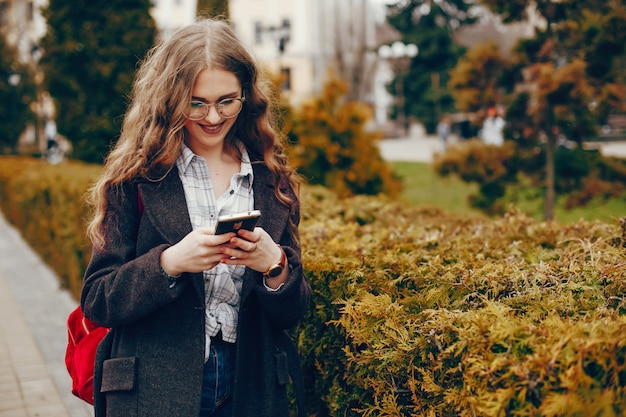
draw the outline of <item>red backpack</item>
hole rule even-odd
[[[68,343],[66,349],[65,363],[70,376],[72,380],[72,393],[87,402],[93,405],[94,403],[93,383],[95,364],[96,351],[99,344],[109,331],[110,329],[96,324],[85,317],[80,306],[71,312],[67,320],[68,336]],[[138,209],[140,216],[143,211],[143,205],[141,197],[138,192]]]
[[[69,316],[67,321],[68,331],[68,342],[65,359],[66,366],[72,380],[72,393],[87,402],[93,405],[94,401],[93,384],[96,350],[100,342],[111,329],[103,327],[97,325],[84,316],[79,305]]]

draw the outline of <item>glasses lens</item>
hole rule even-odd
[[[215,104],[209,104],[199,101],[191,101],[190,104],[189,109],[186,116],[192,120],[199,120],[204,118],[208,115],[210,106],[215,105],[220,116],[224,118],[231,118],[236,116],[241,111],[245,98],[241,97],[242,98],[231,98],[225,99]]]
[[[236,98],[238,99],[231,98],[225,99],[219,102],[218,105],[219,112],[221,116],[227,118],[231,118],[237,115],[241,111],[242,107],[242,99]]]
[[[205,103],[197,101],[191,101],[187,116],[190,119],[194,120],[198,120],[203,118],[207,116],[208,111],[208,107]]]

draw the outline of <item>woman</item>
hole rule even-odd
[[[204,20],[182,29],[150,51],[138,71],[119,140],[107,158],[104,173],[91,192],[96,211],[88,229],[95,249],[85,275],[81,304],[86,317],[112,330],[99,347],[94,378],[95,416],[123,417],[194,416],[289,416],[286,386],[290,375],[299,375],[297,353],[284,330],[294,326],[304,313],[311,292],[303,273],[297,227],[300,219],[297,176],[288,165],[282,147],[272,128],[268,97],[263,91],[256,63],[225,22]],[[213,235],[217,216],[254,210],[262,212],[256,229]]]

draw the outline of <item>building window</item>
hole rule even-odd
[[[291,91],[291,71],[289,67],[281,67],[281,71],[280,85],[281,91],[287,91],[285,92]]]
[[[290,41],[291,31],[291,24],[290,19],[286,18],[282,20],[282,29],[283,35],[285,39],[285,43],[286,43]]]

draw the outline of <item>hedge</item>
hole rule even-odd
[[[101,171],[101,167],[77,162],[50,165],[43,159],[12,156],[1,156],[0,161],[0,208],[7,219],[19,230],[26,241],[59,276],[61,287],[69,289],[74,296],[79,296],[84,271],[91,251],[85,232],[88,210],[84,202],[87,190],[97,178]]]
[[[515,209],[498,218],[455,215],[436,208],[414,208],[384,197],[356,197],[341,200],[325,188],[306,186],[302,194],[303,212],[301,231],[304,265],[313,290],[313,303],[304,321],[292,332],[300,348],[306,382],[308,415],[327,416],[614,416],[626,414],[626,322],[624,318],[626,298],[626,220],[564,224],[537,222]],[[22,230],[26,239],[58,273],[65,286],[77,291],[75,279],[85,267],[84,219],[87,213],[81,197],[99,172],[99,167],[69,163],[51,167],[43,161],[10,157],[0,157],[0,207],[7,218]]]

